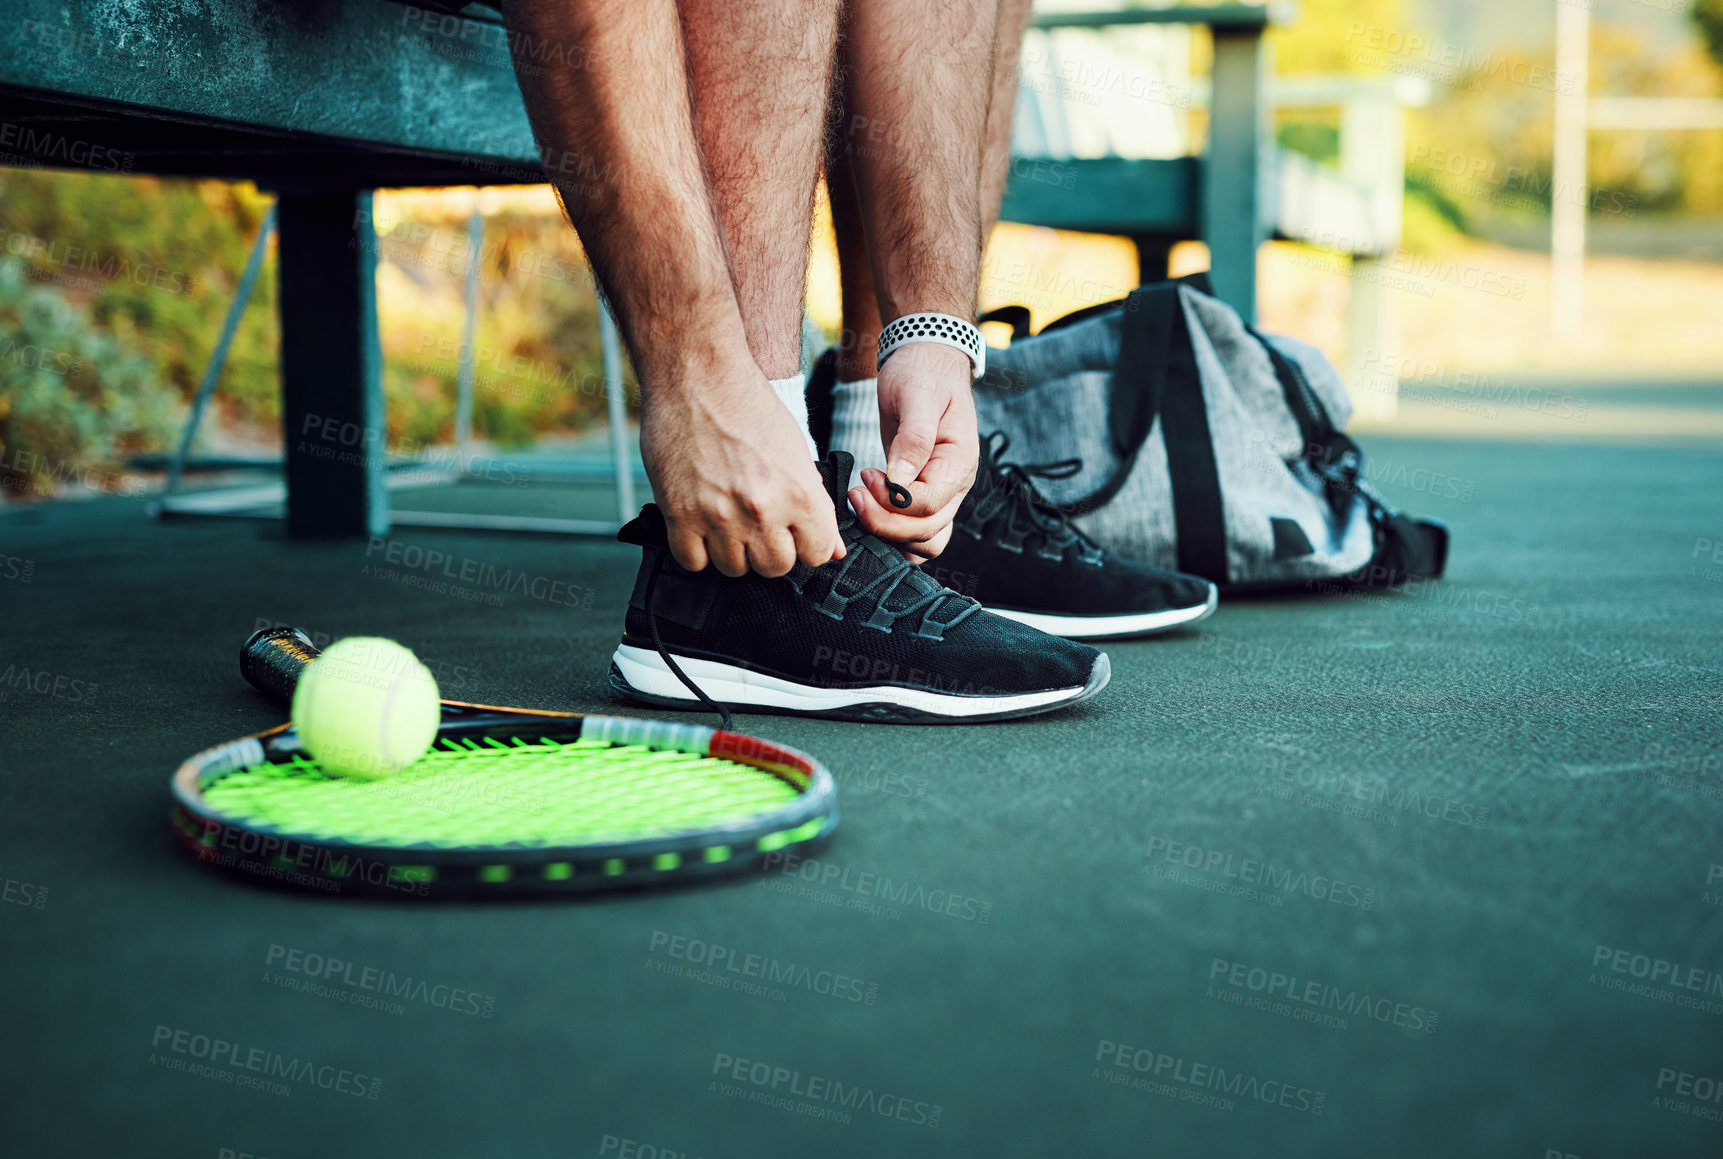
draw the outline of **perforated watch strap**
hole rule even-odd
[[[918,313],[900,316],[884,327],[879,338],[877,364],[881,366],[896,349],[911,342],[933,342],[954,347],[968,356],[972,364],[973,379],[980,379],[985,371],[985,344],[978,328],[964,319],[941,313]]]

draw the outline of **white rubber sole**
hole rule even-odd
[[[1218,605],[1218,589],[1210,583],[1206,603],[1196,606],[1155,612],[1094,616],[1043,614],[996,608],[985,609],[991,612],[1053,635],[1076,640],[1085,640],[1145,635],[1199,622],[1213,613]]]
[[[922,721],[977,721],[1034,715],[1081,701],[1102,690],[1110,677],[1110,665],[1104,652],[1098,656],[1085,685],[1010,695],[957,695],[895,685],[829,689],[806,685],[721,662],[677,655],[677,665],[713,700],[735,710],[905,722]],[[680,707],[699,707],[699,703],[655,651],[621,643],[612,657],[612,683],[622,691],[656,703]]]

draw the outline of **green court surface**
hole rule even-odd
[[[264,622],[401,639],[435,668],[448,696],[535,707],[617,711],[604,677],[638,556],[613,542],[402,529],[398,543],[535,583],[448,580],[372,544],[289,542],[267,523],[150,520],[138,498],[68,502],[0,513],[0,575],[0,836],[4,1153],[22,1156],[512,1157],[985,1156],[1718,1156],[1723,1143],[1723,551],[1723,452],[1712,447],[1443,441],[1371,435],[1366,442],[1391,497],[1454,528],[1450,578],[1394,595],[1230,601],[1194,632],[1112,646],[1113,684],[1083,707],[1026,722],[935,729],[740,717],[739,727],[816,753],[838,776],[844,822],[818,857],[765,875],[672,892],[492,905],[353,901],[263,888],[210,873],[178,851],[167,828],[167,778],[181,757],[280,720],[236,674],[238,644]]]

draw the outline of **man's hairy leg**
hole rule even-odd
[[[995,26],[995,0],[957,0],[933,6],[922,0],[869,0],[851,5],[843,51],[847,132],[868,138],[851,153],[882,322],[915,312],[941,312],[973,321],[980,257],[979,178]],[[951,520],[975,476],[977,444],[968,359],[955,348],[915,342],[898,349],[880,371],[878,389],[882,432],[889,447],[887,472],[869,471],[850,497],[865,527],[923,554],[935,555],[949,537]],[[886,478],[911,487],[912,505],[902,512],[890,507]]]
[[[693,571],[712,563],[726,574],[784,574],[797,558],[815,567],[843,552],[833,512],[793,418],[774,395],[750,350],[694,128],[680,25],[674,0],[505,0],[509,27],[533,42],[558,44],[565,65],[551,65],[525,51],[517,60],[517,76],[548,173],[601,279],[643,384],[642,450],[657,501],[665,513],[674,558]]]
[[[838,0],[679,0],[697,134],[711,183],[720,233],[730,255],[734,286],[750,348],[768,378],[782,379],[799,371],[809,240],[840,10]]]
[[[864,124],[851,125],[839,98],[833,111],[834,139],[826,173],[841,277],[842,337],[837,353],[834,441],[857,457],[858,468],[883,465],[885,448],[880,445],[875,358],[881,325],[866,235],[854,186],[853,150],[870,148],[869,137],[884,137]],[[1031,0],[999,0],[992,54],[992,73],[986,113],[979,193],[983,247],[998,219],[1009,163],[1009,148],[1022,40]]]
[[[998,12],[992,56],[993,68],[986,117],[980,178],[979,201],[982,228],[981,235],[984,248],[998,221],[1009,170],[1011,131],[1016,101],[1019,66],[1023,39],[1032,0],[997,0]]]
[[[832,151],[827,178],[840,268],[844,333],[837,360],[838,379],[845,381],[872,378],[876,372],[875,357],[881,324],[864,228],[855,190],[852,150],[867,147],[867,125],[857,125],[852,132],[840,107],[835,116],[839,136]],[[987,103],[978,195],[983,247],[997,224],[1009,170],[1011,128],[1014,114],[1020,56],[1031,0],[997,0],[998,10],[992,53],[991,80]]]

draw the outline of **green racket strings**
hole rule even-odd
[[[798,787],[766,771],[720,758],[591,740],[444,738],[425,757],[392,777],[366,780],[327,773],[309,755],[295,755],[291,762],[259,764],[233,771],[203,788],[206,804],[238,823],[320,839],[372,845],[448,847],[481,845],[560,846],[639,840],[739,821],[781,807],[798,797]]]

